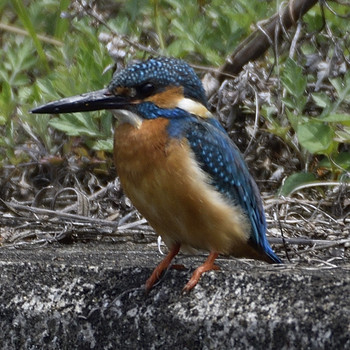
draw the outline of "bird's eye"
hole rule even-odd
[[[138,88],[138,92],[140,96],[145,97],[147,97],[153,94],[155,90],[155,86],[151,83],[150,84],[149,82],[142,85]]]

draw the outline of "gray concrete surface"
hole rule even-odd
[[[193,270],[205,258],[181,256],[176,262],[185,264],[190,270],[170,270],[156,287],[147,295],[143,288],[144,282],[161,258],[155,247],[145,249],[133,244],[121,246],[115,244],[81,243],[70,245],[58,245],[22,250],[0,248],[0,349],[350,349],[350,273],[348,267],[320,269],[314,267],[272,266],[257,262],[240,261],[228,259],[219,259],[220,271],[206,273],[191,294],[184,294],[180,291],[190,277]]]

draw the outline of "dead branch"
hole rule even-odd
[[[240,72],[245,64],[260,57],[271,45],[275,43],[275,37],[278,41],[284,32],[297,23],[298,20],[319,1],[317,0],[290,0],[283,10],[277,13],[264,23],[235,49],[235,50],[226,60],[225,64],[219,69],[219,73],[216,77],[220,84],[223,82],[227,75],[234,75]]]

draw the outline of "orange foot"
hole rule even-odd
[[[161,262],[154,270],[151,276],[150,276],[146,282],[145,286],[147,293],[152,288],[154,284],[159,278],[164,270],[166,270],[169,266],[172,260],[178,253],[180,249],[181,244],[177,244],[172,247],[167,255]]]
[[[211,252],[206,261],[200,266],[195,270],[191,278],[187,284],[185,286],[183,290],[185,292],[189,292],[196,285],[200,278],[203,273],[212,270],[219,270],[218,266],[214,264],[215,259],[220,255],[216,252]]]

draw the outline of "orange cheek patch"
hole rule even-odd
[[[156,105],[161,108],[176,108],[178,104],[178,103],[183,97],[183,88],[180,86],[171,86],[164,91],[156,94],[147,98],[146,101],[148,101],[152,102]]]

